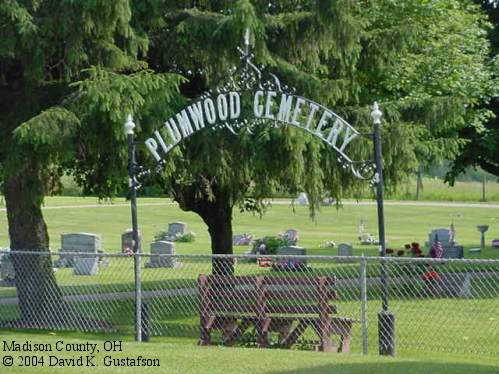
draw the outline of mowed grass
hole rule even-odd
[[[473,298],[431,298],[418,296],[418,284],[393,285],[390,290],[389,306],[396,319],[395,337],[397,348],[397,355],[401,357],[410,357],[416,354],[442,352],[460,357],[465,353],[474,353],[483,358],[492,357],[499,357],[499,320],[497,312],[499,305],[497,284],[481,283],[473,285]],[[85,278],[87,285],[79,284],[76,288],[79,294],[111,293],[106,299],[88,301],[72,301],[71,305],[82,316],[91,320],[99,320],[109,322],[118,333],[133,337],[134,319],[133,291],[126,299],[114,299],[117,292],[132,291],[132,283],[128,280],[121,283],[117,273],[108,274],[105,268],[96,277],[73,278],[73,285]],[[195,345],[199,337],[199,302],[197,294],[165,297],[156,292],[153,297],[145,296],[144,301],[148,304],[151,330],[155,336],[161,336],[161,341],[187,343]],[[368,294],[367,314],[369,337],[369,353],[376,355],[378,348],[377,314],[381,309],[379,287],[370,287]],[[339,288],[338,293],[338,300],[334,301],[339,316],[361,319],[359,290],[355,288]],[[181,279],[181,274],[174,284],[166,281],[156,283],[144,281],[144,290],[163,290],[178,287],[196,288],[195,271],[192,271],[193,279]],[[351,352],[358,353],[362,351],[362,337],[361,324],[356,323],[352,332]],[[0,320],[9,320],[17,318],[18,308],[13,305],[0,305]],[[317,340],[317,336],[308,329],[303,338],[307,340]],[[476,292],[485,287],[486,295],[475,295]],[[113,279],[115,283],[103,283],[107,279]],[[68,294],[67,289],[63,285],[63,293]],[[157,277],[167,272],[155,270],[162,272]],[[213,341],[221,341],[215,337]]]
[[[461,201],[478,202],[483,200],[483,186],[482,182],[474,182],[470,181],[464,182],[456,182],[454,186],[450,186],[441,179],[428,177],[422,179],[423,187],[420,193],[420,200],[427,201]],[[387,197],[391,199],[406,200],[415,200],[416,196],[416,180],[413,179],[405,185],[399,187],[398,191]],[[497,180],[487,180],[485,187],[485,201],[492,202],[499,202],[499,184]]]
[[[290,350],[216,347],[201,347],[189,344],[166,343],[154,338],[152,342],[140,344],[128,341],[123,342],[123,351],[106,353],[103,345],[104,339],[115,339],[120,337],[97,337],[92,335],[32,333],[0,331],[1,340],[15,340],[19,342],[48,343],[55,345],[56,341],[61,340],[65,343],[83,343],[90,342],[99,345],[95,360],[96,367],[86,368],[48,367],[48,356],[52,354],[62,358],[78,357],[80,353],[45,353],[45,367],[30,368],[14,366],[9,368],[2,367],[1,373],[25,373],[31,370],[41,374],[57,372],[66,373],[134,373],[138,372],[178,374],[218,374],[222,373],[241,374],[297,374],[301,373],[314,374],[336,373],[341,374],[424,374],[428,373],[449,374],[499,374],[499,369],[496,360],[470,357],[451,357],[441,354],[428,354],[423,356],[401,358],[395,357],[363,356],[356,354],[340,354]],[[105,367],[104,362],[105,355],[115,358],[135,358],[139,356],[159,360],[160,367],[136,368]]]
[[[360,325],[355,328],[351,355],[331,355],[293,350],[262,350],[235,348],[195,347],[198,331],[198,311],[196,303],[178,305],[170,304],[171,300],[158,298],[151,305],[154,322],[164,336],[155,339],[146,348],[130,343],[130,351],[134,355],[146,352],[161,358],[165,366],[149,369],[155,372],[190,373],[330,373],[428,373],[499,373],[496,359],[483,354],[498,346],[498,338],[497,298],[470,300],[391,300],[390,308],[396,313],[399,359],[375,357],[377,347],[376,314],[380,309],[378,297],[369,304],[370,357],[364,358],[357,354],[361,350]],[[297,228],[300,234],[299,245],[306,247],[311,255],[336,255],[337,249],[320,247],[327,240],[353,243],[355,254],[377,255],[376,246],[361,246],[357,239],[358,221],[363,218],[367,231],[377,234],[376,206],[346,205],[342,208],[324,207],[317,214],[315,221],[310,220],[308,207],[274,204],[262,218],[235,210],[234,233],[252,232],[257,237],[276,234],[290,228]],[[431,228],[446,227],[453,221],[457,231],[457,241],[467,249],[479,246],[479,235],[476,224],[488,224],[487,243],[493,238],[499,238],[499,210],[477,206],[472,208],[386,205],[385,210],[388,246],[397,249],[407,243],[418,241],[423,245]],[[60,246],[60,234],[71,232],[92,232],[101,234],[105,252],[118,252],[120,247],[120,234],[130,226],[130,205],[122,199],[115,199],[113,204],[107,203],[100,204],[95,198],[73,198],[57,197],[47,199],[44,214],[48,223],[52,249],[58,250]],[[148,252],[155,233],[166,229],[168,222],[184,220],[197,235],[195,243],[177,243],[177,252],[181,254],[210,254],[210,241],[205,225],[197,215],[183,211],[166,199],[150,199],[140,198],[139,203],[139,224],[143,235],[144,251]],[[59,270],[55,275],[67,294],[91,292],[119,292],[131,290],[133,277],[132,261],[127,258],[113,260],[108,268],[101,269],[98,275],[91,277],[74,277],[70,269]],[[144,290],[164,287],[168,281],[180,280],[177,286],[193,287],[197,274],[210,271],[209,261],[195,266],[184,266],[168,275],[166,270],[144,269]],[[122,332],[130,339],[133,326],[133,306],[131,302],[101,301],[98,308],[82,304],[81,308],[91,317],[111,320],[123,328]],[[340,315],[359,318],[359,302],[344,300],[338,304]],[[5,212],[0,213],[0,246],[8,246],[8,239]],[[472,255],[465,251],[465,258],[485,257],[499,258],[499,250],[489,247],[483,253]],[[453,346],[457,352],[477,350],[480,358],[451,354]],[[2,307],[3,320],[16,313],[13,307]],[[13,288],[3,288],[2,297],[14,292]],[[236,254],[245,252],[250,247],[235,247]],[[122,372],[117,368],[101,368],[95,370]],[[0,332],[2,338],[5,334],[24,335],[14,332]],[[424,351],[424,358],[413,358]],[[20,372],[24,368],[16,368],[10,372]],[[253,264],[252,271],[262,271]],[[101,341],[103,336],[92,337]],[[83,207],[96,204],[100,207]]]
[[[377,246],[361,246],[357,238],[359,221],[363,219],[367,231],[377,235],[377,214],[375,205],[345,205],[338,209],[333,206],[324,206],[316,215],[315,221],[310,219],[308,207],[276,203],[269,208],[263,217],[249,213],[241,213],[234,209],[234,233],[252,232],[256,238],[268,235],[275,235],[290,228],[298,229],[300,236],[299,245],[308,249],[308,255],[334,255],[338,251],[333,248],[320,248],[325,242],[331,240],[336,243],[347,242],[354,244],[354,254],[377,255]],[[499,209],[482,208],[478,203],[474,208],[431,206],[403,206],[385,205],[385,214],[387,246],[396,249],[401,248],[404,244],[416,241],[423,246],[431,229],[448,227],[453,222],[457,232],[457,241],[467,249],[479,246],[480,237],[475,225],[482,224],[489,224],[489,230],[486,234],[488,248],[484,252],[476,254],[465,254],[467,258],[499,257],[499,249],[493,249],[490,245],[492,238],[499,238]],[[120,248],[120,234],[131,226],[130,207],[124,199],[116,199],[112,202],[100,203],[94,198],[52,197],[46,199],[44,215],[47,222],[53,251],[60,249],[60,235],[64,233],[77,232],[88,232],[102,234],[103,249],[107,252],[118,252]],[[191,230],[196,234],[196,241],[192,243],[177,243],[177,253],[210,253],[210,240],[206,225],[197,214],[182,211],[167,198],[139,198],[138,218],[143,237],[143,249],[146,253],[157,232],[167,229],[169,222],[178,221],[186,222]],[[5,247],[9,245],[6,214],[3,210],[0,214],[0,246]],[[244,253],[249,247],[235,247],[235,253]],[[85,205],[97,205],[98,207],[81,207]]]

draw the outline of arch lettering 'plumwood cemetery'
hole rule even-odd
[[[256,120],[265,120],[276,121],[300,128],[317,136],[337,151],[346,161],[351,162],[345,151],[350,142],[359,136],[359,132],[334,112],[317,103],[302,97],[273,90],[257,90],[250,93],[252,98],[252,109],[249,114],[244,114],[241,105],[241,92],[235,91],[220,93],[215,97],[208,96],[192,104],[167,120],[164,125],[164,132],[168,136],[166,137],[158,130],[145,142],[148,149],[155,159],[159,162],[172,149],[184,139],[207,127],[214,126],[221,123],[230,128],[231,123],[236,123],[242,118],[252,117]]]

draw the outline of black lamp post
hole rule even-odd
[[[380,250],[380,256],[385,258],[386,252],[384,217],[384,209],[383,202],[384,198],[383,183],[383,169],[382,160],[381,137],[381,129],[380,129],[382,113],[379,109],[378,104],[374,102],[373,110],[371,113],[374,129],[373,133],[374,153],[376,172],[374,180],[376,188],[376,194],[378,218],[378,230]],[[387,276],[386,261],[381,258],[381,281],[382,285],[381,294],[382,309],[378,316],[379,350],[380,355],[395,355],[394,329],[394,315],[388,310],[388,293]]]
[[[137,207],[136,195],[137,185],[136,173],[137,169],[135,154],[134,130],[135,125],[131,116],[132,115],[128,115],[124,128],[127,135],[128,149],[128,163],[129,185],[129,192],[131,205],[132,227],[133,248],[134,260],[135,297],[136,306],[135,310],[136,316],[135,337],[138,342],[142,342],[142,303],[141,286],[140,263],[140,250],[138,234]]]

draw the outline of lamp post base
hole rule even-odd
[[[389,311],[383,311],[378,314],[378,323],[379,345],[379,355],[388,355],[395,356],[395,342],[394,338],[395,334],[395,316]]]

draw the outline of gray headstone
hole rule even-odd
[[[122,253],[125,253],[129,251],[133,251],[133,230],[131,229],[127,229],[121,236],[121,249]],[[138,236],[138,245],[139,249],[141,249],[141,245],[142,239],[141,231],[139,229]]]
[[[188,231],[187,224],[182,222],[171,222],[173,223],[169,223],[168,229],[168,233],[173,236],[177,234],[184,235],[188,233]]]
[[[4,281],[9,282],[14,281],[15,277],[15,272],[11,257],[7,255],[3,255],[2,257],[1,255],[0,274],[0,279]]]
[[[442,246],[450,245],[451,243],[451,233],[449,229],[447,228],[441,228],[439,229],[434,229],[429,235],[428,246],[430,246],[434,243],[435,239],[435,237],[438,237],[438,241],[442,244]]]
[[[299,236],[298,231],[295,229],[288,229],[281,235],[286,238],[294,244],[295,244],[298,242]]]
[[[281,256],[296,256],[292,257],[281,258],[277,259],[277,263],[282,267],[292,269],[306,266],[306,249],[302,247],[296,246],[289,246],[285,247],[281,247],[276,250],[276,255]]]
[[[289,246],[285,247],[281,247],[277,249],[277,255],[294,256],[305,256],[306,254],[306,249],[302,247],[296,246]]]
[[[233,245],[236,246],[245,245],[249,245],[251,242],[253,238],[253,235],[251,234],[235,234],[237,235],[233,235]]]
[[[78,252],[83,253],[96,254],[102,252],[101,243],[101,237],[99,234],[87,233],[71,233],[67,234],[61,234],[61,252]],[[74,266],[75,256],[69,254],[67,255],[61,255],[60,262],[65,264],[70,267]],[[86,257],[83,255],[79,255],[75,257]]]
[[[159,241],[151,243],[150,247],[151,253],[150,262],[146,264],[146,267],[151,268],[157,268],[162,267],[171,268],[176,267],[180,264],[175,257],[167,256],[170,255],[176,255],[174,242],[164,241]]]
[[[443,258],[447,258],[458,259],[464,258],[464,250],[463,246],[455,246],[449,245],[447,246],[443,246]]]
[[[99,269],[99,261],[98,257],[74,257],[74,266],[73,270],[75,275],[84,275],[89,276],[97,274]]]
[[[353,256],[353,248],[351,244],[347,243],[340,243],[338,246],[338,256]]]

